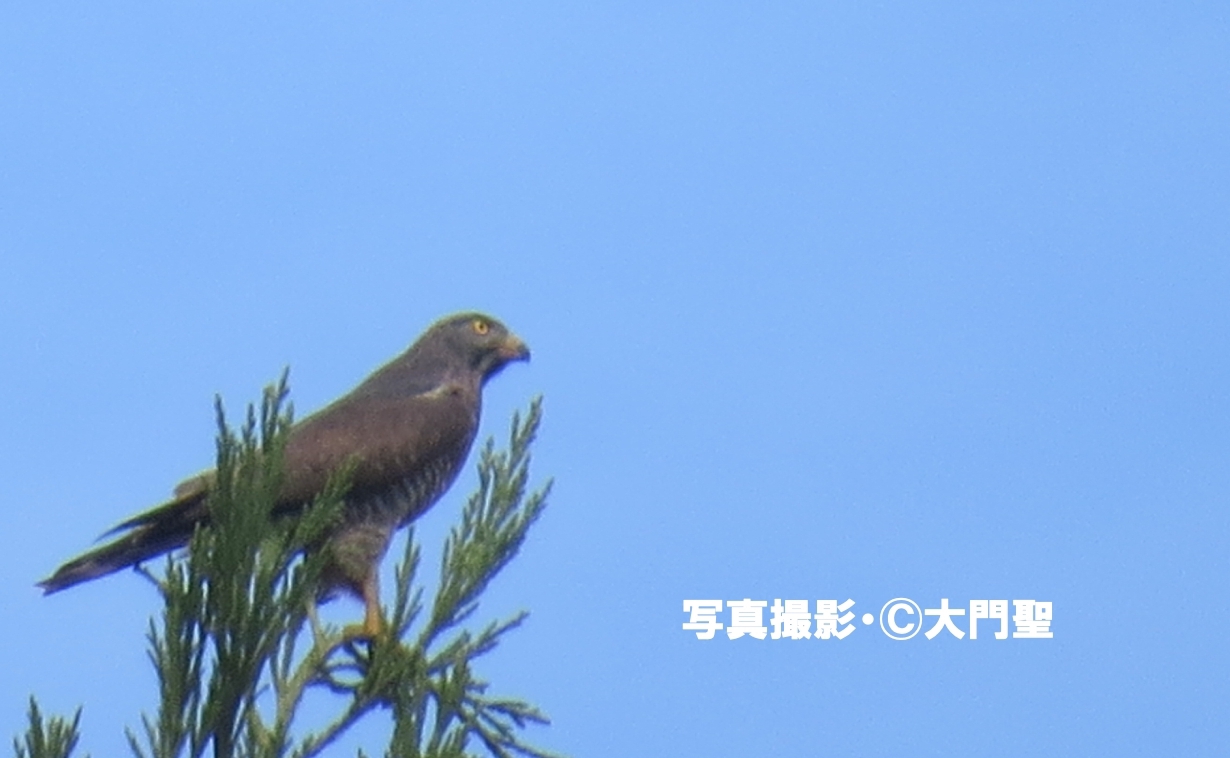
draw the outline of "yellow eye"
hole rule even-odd
[[[475,319],[472,324],[472,327],[475,333],[479,335],[486,335],[489,331],[490,327],[488,323],[481,319]]]

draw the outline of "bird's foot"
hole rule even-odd
[[[343,642],[363,642],[374,643],[382,634],[382,630],[371,630],[364,624],[350,624],[343,627],[341,633]]]
[[[353,624],[345,626],[342,631],[343,639],[347,641],[361,641],[372,642],[389,636],[388,625],[384,620],[383,616],[378,607],[373,609],[369,606],[362,624]]]

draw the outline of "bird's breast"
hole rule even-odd
[[[454,480],[460,468],[463,457],[456,461],[446,458],[438,458],[395,480],[384,488],[358,493],[346,504],[347,522],[379,522],[401,527],[419,516],[434,504]]]

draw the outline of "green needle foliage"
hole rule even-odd
[[[382,709],[392,716],[392,734],[384,755],[390,758],[460,758],[476,748],[496,757],[552,755],[523,743],[521,733],[528,724],[548,724],[546,716],[528,702],[488,696],[488,683],[473,675],[473,663],[525,620],[526,613],[473,630],[464,626],[477,609],[482,592],[517,553],[544,507],[551,483],[527,495],[529,452],[541,418],[541,399],[534,399],[524,417],[514,416],[507,450],[497,451],[490,439],[482,449],[478,466],[480,485],[445,542],[439,585],[424,615],[423,588],[414,581],[421,554],[412,533],[396,572],[396,588],[385,634],[371,641],[319,623],[313,603],[324,557],[313,550],[341,517],[350,470],[336,471],[325,491],[296,519],[270,519],[282,476],[282,453],[292,421],[285,378],[267,390],[258,413],[252,406],[240,431],[231,430],[218,403],[217,478],[210,496],[211,526],[197,530],[186,556],[169,558],[163,578],[152,577],[164,598],[163,616],[149,625],[149,655],[160,683],[157,713],[143,717],[141,733],[127,732],[136,758],[308,758],[321,755],[362,718]],[[24,747],[15,740],[16,758],[68,758],[77,742],[77,721],[52,718],[45,725],[33,699]],[[338,705],[336,717],[322,728],[303,731],[294,721],[306,694],[312,691],[330,692]]]
[[[80,708],[74,715],[71,721],[55,716],[44,722],[36,701],[32,696],[28,713],[29,724],[23,743],[14,738],[14,749],[16,758],[68,758],[74,750],[79,738]]]

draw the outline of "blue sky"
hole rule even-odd
[[[476,307],[501,317],[534,348],[533,363],[511,367],[488,387],[483,434],[503,433],[512,412],[542,392],[547,410],[534,470],[557,481],[549,511],[483,606],[487,619],[527,607],[533,616],[480,670],[498,691],[538,702],[555,721],[530,739],[571,755],[957,754],[1211,755],[1227,744],[1230,443],[1230,19],[1221,3],[880,3],[276,3],[8,5],[0,12],[0,457],[6,525],[0,557],[0,738],[18,732],[30,692],[55,712],[84,705],[84,747],[98,757],[126,753],[122,730],[155,704],[143,636],[158,599],[141,579],[126,573],[44,600],[32,584],[122,518],[162,500],[180,478],[212,464],[214,393],[237,412],[287,365],[301,415],[345,392],[442,314]],[[861,621],[845,640],[698,639],[682,630],[684,598],[855,600],[859,615],[902,595],[928,608],[995,598],[1053,601],[1053,640],[892,639]],[[421,524],[429,565],[475,478],[470,470]],[[347,745],[380,748],[380,721]],[[342,601],[329,612],[344,621],[360,610]]]

